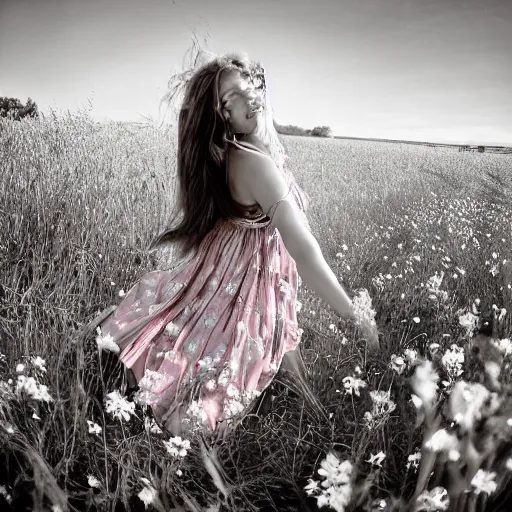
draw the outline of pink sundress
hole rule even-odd
[[[184,260],[173,269],[148,272],[130,289],[113,314],[101,324],[102,336],[110,334],[120,349],[119,357],[122,363],[134,372],[139,388],[134,397],[135,402],[150,406],[157,421],[173,431],[173,425],[180,424],[180,431],[212,433],[220,421],[228,425],[243,415],[263,390],[269,385],[280,366],[285,353],[294,350],[300,342],[302,331],[297,324],[297,293],[300,282],[295,263],[285,247],[277,229],[270,226],[271,218],[260,209],[257,213],[243,218],[220,219],[204,239],[195,255]],[[309,206],[309,197],[296,183],[292,175],[281,166],[281,170],[302,212]],[[235,141],[240,150],[264,152],[256,148],[251,149]]]

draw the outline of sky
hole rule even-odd
[[[160,103],[173,70],[180,69],[195,37],[214,53],[241,51],[263,64],[267,70],[269,97],[278,123],[310,128],[327,124],[337,136],[378,138],[434,142],[512,145],[512,0],[112,0],[0,0],[0,96],[16,97],[24,103],[31,96],[42,112],[87,109],[96,120],[141,121],[161,118]]]

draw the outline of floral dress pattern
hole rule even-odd
[[[222,420],[228,425],[243,414],[258,396],[272,381],[286,352],[294,350],[300,342],[302,331],[297,324],[297,311],[301,308],[296,299],[300,281],[294,261],[287,251],[277,229],[270,226],[271,218],[259,208],[243,218],[219,219],[214,227],[203,240],[197,252],[171,269],[148,272],[129,290],[113,314],[101,324],[102,335],[110,335],[120,348],[119,358],[123,364],[134,372],[139,388],[134,397],[135,402],[150,406],[157,421],[171,429],[178,422],[182,431],[213,432]],[[280,167],[302,213],[308,208],[309,200],[288,171]],[[261,151],[255,147],[235,142],[236,146],[247,151]]]

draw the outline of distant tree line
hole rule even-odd
[[[37,104],[29,97],[25,105],[20,100],[16,98],[0,97],[0,116],[14,120],[19,120],[26,117],[39,118],[39,112]]]
[[[332,137],[332,129],[328,126],[318,126],[311,129],[306,129],[293,125],[281,125],[274,121],[274,126],[276,130],[279,134],[288,135],[308,136],[325,137]]]

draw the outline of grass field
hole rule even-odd
[[[175,138],[148,126],[99,125],[77,113],[68,118],[0,123],[0,455],[0,510],[144,510],[144,499],[158,510],[315,510],[330,499],[305,490],[321,479],[317,471],[329,452],[336,453],[351,476],[349,485],[338,484],[354,501],[346,508],[342,497],[330,503],[333,510],[443,510],[424,498],[425,505],[408,506],[392,497],[410,498],[417,481],[437,470],[429,486],[444,485],[442,463],[453,472],[458,463],[463,474],[480,468],[496,472],[497,491],[478,492],[477,483],[466,482],[469,489],[449,510],[499,510],[499,490],[510,485],[512,414],[510,393],[511,319],[512,295],[512,156],[401,144],[292,137],[282,139],[289,156],[288,165],[311,198],[309,221],[329,264],[349,290],[368,289],[382,335],[380,354],[368,358],[351,325],[340,324],[335,313],[304,287],[300,292],[299,322],[304,330],[302,346],[309,383],[328,413],[330,422],[318,417],[278,378],[272,386],[264,416],[243,421],[232,440],[216,448],[228,487],[213,481],[203,463],[199,445],[192,440],[186,456],[172,455],[163,444],[170,436],[153,430],[140,407],[126,409],[128,420],[107,413],[105,399],[122,384],[122,370],[115,354],[97,351],[94,332],[82,339],[77,334],[101,310],[120,301],[119,292],[128,290],[143,273],[173,262],[149,257],[144,247],[165,224],[175,195]],[[461,393],[456,381],[483,382],[494,395],[475,387],[468,391],[479,408],[450,404],[441,425],[450,425],[450,412],[458,411],[466,421],[464,445],[422,451],[422,458],[439,452],[436,467],[418,468],[414,456],[421,448],[425,428],[430,435],[440,426],[425,397],[420,407],[411,400],[411,386],[419,397],[428,386],[417,373],[420,356],[432,361],[439,375],[439,396],[444,402]],[[495,317],[492,350],[473,352],[475,325],[495,305]],[[499,384],[492,383],[493,364],[500,366]],[[470,452],[472,464],[461,466]],[[159,499],[153,496],[151,488],[159,488]],[[422,413],[426,421],[414,428]]]

